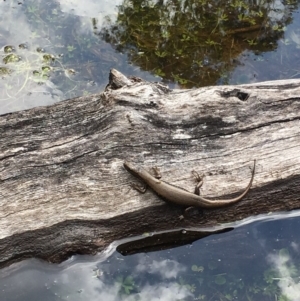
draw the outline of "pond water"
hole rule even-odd
[[[236,224],[234,230],[221,234],[215,234],[204,238],[190,244],[167,250],[139,253],[133,255],[123,256],[115,251],[115,245],[110,246],[107,250],[96,256],[75,256],[60,265],[51,264],[33,259],[14,264],[1,270],[0,283],[0,299],[5,301],[62,300],[93,300],[162,300],[166,301],[183,300],[238,300],[243,301],[266,300],[295,301],[300,300],[300,241],[299,230],[300,225],[299,210],[288,214],[265,216],[256,221],[247,220]]]
[[[115,68],[127,75],[134,75],[150,81],[161,81],[173,88],[186,88],[213,85],[247,83],[270,80],[300,77],[300,32],[299,1],[292,0],[260,1],[249,2],[238,0],[143,1],[73,0],[44,1],[38,0],[5,0],[0,2],[0,114],[58,102],[68,98],[102,92],[108,81],[109,68]],[[2,269],[0,275],[0,300],[73,300],[165,300],[238,300],[242,301],[261,300],[293,301],[300,300],[299,224],[300,218],[287,216],[238,226],[234,231],[204,238],[192,244],[167,250],[123,256],[111,248],[98,256],[76,256],[59,265],[48,264],[36,259],[27,260]]]
[[[11,0],[0,2],[0,114],[42,105],[49,105],[61,100],[103,91],[108,82],[109,69],[115,68],[127,75],[137,76],[150,81],[163,81],[171,87],[186,88],[212,85],[245,83],[288,78],[299,78],[300,48],[299,0],[281,0],[250,2],[239,0],[194,0],[172,1],[126,0],[111,1],[105,0],[57,0],[44,1],[40,0]]]

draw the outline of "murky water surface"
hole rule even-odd
[[[76,256],[59,265],[50,264],[34,259],[21,262],[1,270],[0,283],[0,299],[8,301],[57,300],[107,300],[171,300],[238,300],[242,301],[257,300],[300,300],[300,258],[299,254],[300,240],[299,232],[300,218],[282,215],[276,218],[271,216],[262,220],[239,226],[235,229],[226,233],[213,235],[197,241],[192,244],[183,246],[168,250],[136,254],[124,257],[117,252],[107,251],[97,256]]]
[[[150,81],[163,81],[171,87],[184,88],[224,84],[236,84],[288,78],[299,78],[300,72],[300,48],[299,0],[250,2],[238,0],[186,0],[182,1],[90,0],[81,1],[71,0],[46,1],[38,0],[11,0],[0,2],[0,114],[29,108],[42,105],[49,105],[62,100],[78,96],[101,92],[108,83],[109,70],[114,67],[127,75],[137,76]]]

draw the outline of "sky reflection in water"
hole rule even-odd
[[[46,300],[159,300],[225,300],[230,298],[241,300],[300,300],[300,286],[299,237],[298,232],[300,221],[298,217],[292,217],[266,221],[258,221],[241,226],[230,232],[209,236],[190,245],[183,246],[169,250],[137,254],[124,257],[110,248],[105,252],[96,256],[75,256],[69,260],[59,265],[50,264],[34,259],[24,261],[10,266],[2,270],[0,278],[0,298],[7,301]]]

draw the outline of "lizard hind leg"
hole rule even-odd
[[[130,186],[134,189],[138,191],[143,194],[147,191],[147,185],[141,186],[142,185],[138,185],[135,183],[131,183]]]
[[[197,184],[195,187],[194,193],[197,195],[200,195],[200,189],[203,184],[203,176],[201,177],[196,171],[192,170],[192,174],[198,183]]]

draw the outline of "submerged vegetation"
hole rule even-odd
[[[7,79],[5,84],[6,88],[5,92],[8,99],[15,97],[29,87],[31,81],[40,84],[44,84],[54,72],[63,72],[67,75],[68,70],[64,68],[59,59],[60,58],[45,52],[41,48],[31,51],[27,47],[23,46],[26,44],[22,44],[17,47],[11,46],[4,46],[4,52],[1,54],[3,63],[7,66],[0,67],[1,72],[1,76],[10,75],[9,79]],[[17,85],[20,89],[15,89]]]
[[[267,51],[276,50],[278,41],[282,38],[286,27],[292,20],[291,13],[297,6],[297,1],[290,1],[289,4],[283,5],[267,0],[256,2],[236,0],[227,1],[223,0],[214,1],[208,0],[186,0],[164,1],[126,0],[119,7],[117,21],[113,21],[107,18],[107,23],[100,33],[105,40],[115,46],[118,51],[127,53],[132,63],[152,72],[168,81],[175,81],[186,87],[211,85],[219,82],[227,83],[229,73],[235,68],[238,63],[237,58],[246,50],[252,50],[257,54]]]
[[[212,300],[217,301],[234,301],[232,300],[251,301],[261,300],[268,301],[295,301],[295,286],[298,286],[300,274],[300,261],[297,265],[293,263],[291,258],[287,249],[282,249],[273,253],[268,260],[269,264],[263,264],[253,267],[253,262],[238,262],[235,260],[229,263],[225,264],[220,261],[211,260],[200,265],[193,264],[186,270],[176,277],[175,284],[176,290],[180,291],[185,290],[187,297],[173,300],[184,301],[199,300],[208,301]],[[114,272],[109,275],[104,272],[99,278],[99,280],[109,279],[114,281],[118,288],[118,295],[121,300],[138,300],[142,301],[152,299],[150,294],[146,300],[142,291],[148,286],[152,287],[154,291],[157,285],[162,285],[168,287],[173,287],[174,283],[174,278],[167,279],[154,274],[151,272],[151,263],[149,263],[149,270],[145,268],[144,272],[136,274],[135,272],[131,275],[120,266],[118,272]],[[238,264],[242,267],[238,270]],[[234,270],[229,270],[231,266]],[[263,260],[262,257],[257,260]]]
[[[81,21],[76,16],[65,14],[60,10],[59,2],[52,1],[48,2],[30,0],[25,2],[19,7],[15,1],[16,8],[10,3],[1,4],[7,6],[7,11],[5,16],[0,17],[0,38],[1,42],[0,55],[0,107],[10,106],[11,110],[19,110],[23,108],[22,103],[35,96],[41,99],[41,103],[34,99],[35,105],[43,104],[42,100],[48,93],[52,102],[65,99],[97,92],[104,87],[107,81],[108,72],[114,59],[113,50],[109,50],[110,46],[101,41],[91,30],[82,34]],[[1,35],[1,22],[11,28],[9,34]],[[18,27],[18,32],[12,23],[22,14],[21,22]],[[51,103],[50,99],[45,103]],[[21,33],[22,39],[18,37]]]
[[[268,64],[261,53],[276,50],[279,42],[286,47],[299,48],[300,33],[295,29],[289,36],[284,36],[287,25],[292,22],[292,12],[297,8],[298,2],[294,0],[279,2],[265,0],[258,2],[235,0],[226,1],[194,0],[155,1],[141,0],[125,0],[118,6],[116,15],[112,17],[108,14],[103,25],[96,16],[82,19],[75,15],[63,13],[57,1],[28,0],[20,5],[15,0],[1,4],[7,8],[6,14],[0,17],[0,40],[1,44],[0,79],[0,105],[4,106],[13,101],[20,103],[35,93],[49,93],[55,101],[98,92],[106,86],[109,68],[116,68],[125,73],[132,74],[132,65],[160,77],[166,82],[175,82],[184,87],[194,87],[229,83],[232,71],[241,65],[240,56],[255,52],[256,60],[265,65],[264,71],[268,79],[281,73],[288,74],[292,77],[300,77],[300,72],[294,69],[295,61],[290,57],[290,64],[294,67],[288,73],[278,69],[277,64]],[[236,75],[236,83],[251,82],[257,70]],[[1,23],[10,28],[10,32],[1,32]],[[289,56],[290,51],[281,54],[281,61]],[[13,25],[11,20],[19,20],[18,30]],[[24,40],[20,40],[20,33]]]

